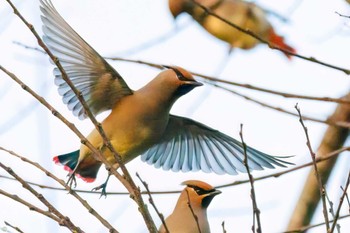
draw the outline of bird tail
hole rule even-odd
[[[94,181],[96,178],[99,169],[101,165],[101,163],[97,161],[92,158],[87,160],[82,163],[79,163],[79,167],[78,164],[79,154],[79,150],[68,153],[54,157],[53,160],[56,164],[63,165],[65,170],[69,172],[69,173],[73,173],[73,171],[76,175],[76,176],[89,183]]]
[[[296,50],[292,47],[286,44],[283,37],[276,34],[274,30],[272,29],[271,28],[269,42],[273,45],[278,47],[279,48],[283,49],[292,53],[296,53]],[[292,56],[289,54],[285,52],[283,52],[288,59],[291,60]]]

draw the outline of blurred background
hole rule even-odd
[[[229,46],[209,34],[186,14],[181,14],[175,22],[169,11],[167,0],[107,0],[103,1],[81,0],[52,1],[60,14],[85,40],[103,56],[118,57],[164,64],[181,66],[191,71],[223,79],[283,92],[320,97],[341,97],[349,92],[350,80],[344,72],[294,57],[290,61],[280,52],[262,44],[249,51],[236,49],[228,56]],[[272,155],[296,155],[289,160],[297,165],[311,161],[303,129],[297,117],[267,108],[222,90],[206,85],[181,98],[172,109],[172,113],[192,118],[238,139],[241,123],[243,127],[244,140],[247,144]],[[10,150],[39,163],[60,178],[66,180],[66,171],[52,162],[53,156],[78,149],[81,143],[74,133],[4,73],[0,71],[0,146]],[[345,1],[258,0],[254,2],[264,8],[283,16],[284,20],[271,14],[267,16],[277,32],[302,55],[315,58],[331,64],[349,69],[350,53],[350,18],[342,17],[334,12],[350,16],[350,5]],[[64,105],[53,82],[52,65],[46,55],[15,43],[38,47],[37,42],[33,35],[13,12],[8,3],[4,1],[0,5],[0,65],[12,72],[51,104],[82,132],[87,135],[94,127],[89,120],[79,121]],[[255,182],[255,190],[260,211],[263,232],[277,233],[285,231],[309,171],[309,167],[282,176]],[[222,193],[214,199],[208,210],[208,214],[212,232],[222,232],[221,222],[225,221],[226,232],[251,232],[252,218],[252,208],[249,183],[221,189]],[[190,179],[198,179],[216,186],[247,179],[246,173],[235,176],[199,173],[175,173],[152,167],[137,158],[126,165],[137,184],[144,189],[135,175],[137,171],[152,191],[181,190],[180,182]],[[135,203],[126,195],[110,195],[105,198],[99,198],[99,194],[80,194],[85,199],[120,232],[148,232]],[[5,226],[4,220],[27,232],[69,232],[53,221],[0,194],[0,230],[15,231]],[[277,95],[230,86],[234,90],[271,105],[296,113],[294,106],[297,102],[303,115],[325,120],[333,113],[336,103],[298,99],[288,99]],[[87,232],[104,232],[108,231],[93,216],[65,191],[58,191],[34,187],[75,223]],[[108,61],[121,74],[132,89],[140,88],[158,74],[159,70],[145,65],[116,61]],[[325,188],[336,209],[342,192],[340,187],[345,185],[350,166],[349,152],[341,153]],[[0,150],[0,161],[28,181],[58,187],[56,183],[37,169]],[[13,0],[14,5],[42,36],[39,1],[26,1]],[[41,203],[36,199],[16,181],[3,178],[9,176],[4,170],[0,170],[0,188],[42,207]],[[316,151],[328,125],[311,121],[305,121],[314,151]],[[152,195],[159,210],[166,216],[172,212],[179,194]],[[78,179],[78,189],[90,190],[105,180],[107,172],[101,168],[97,181],[89,185]],[[116,179],[112,178],[106,191],[127,191]],[[311,224],[323,222],[322,209],[319,205]],[[348,218],[339,221],[342,232],[350,232],[350,222]],[[275,170],[254,171],[253,176],[258,177],[286,169],[279,168]],[[345,202],[341,214],[349,214],[349,206]],[[321,226],[308,232],[325,232],[325,227]],[[155,222],[159,226],[160,220],[150,206]],[[105,118],[107,112],[98,116],[99,121]],[[226,67],[221,65],[225,59]]]

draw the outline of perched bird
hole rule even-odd
[[[256,4],[242,0],[196,0],[196,2],[209,9],[214,13],[243,29],[249,30],[262,39],[273,45],[291,52],[294,53],[295,49],[285,43],[283,37],[279,36],[267,19],[264,11],[259,7]],[[204,29],[217,38],[226,42],[230,45],[230,52],[232,48],[251,49],[261,42],[260,41],[245,33],[241,32],[225,22],[209,14],[192,0],[170,0],[168,1],[170,11],[175,18],[181,13],[185,12],[192,16]],[[288,58],[291,58],[289,54],[285,53]]]
[[[181,193],[172,214],[167,217],[165,221],[165,225],[170,233],[210,233],[210,229],[207,217],[207,209],[213,198],[221,192],[210,185],[204,182],[196,180],[191,180],[181,183],[187,186]],[[165,226],[161,225],[158,233],[165,233],[166,231]]]
[[[59,60],[69,78],[82,95],[94,115],[109,109],[113,110],[101,123],[104,131],[115,149],[122,158],[123,162],[127,163],[142,154],[142,160],[157,167],[161,167],[166,170],[181,171],[195,171],[199,170],[221,174],[235,174],[239,171],[243,172],[247,169],[243,164],[243,147],[240,142],[214,129],[190,119],[169,114],[170,109],[177,99],[202,84],[196,81],[190,73],[181,67],[168,67],[142,88],[135,91],[130,89],[120,74],[74,31],[59,14],[49,0],[40,0],[41,6],[44,37],[44,41],[52,52]],[[88,182],[94,181],[102,163],[93,158],[91,150],[82,144],[80,150],[54,157],[55,162],[64,165],[66,170]],[[83,120],[87,117],[82,105],[67,83],[63,80],[61,72],[56,68],[54,69],[55,81],[59,93],[74,115]],[[258,170],[291,164],[278,157],[271,156],[247,146],[247,153],[250,169]],[[88,141],[96,148],[101,150],[106,159],[118,168],[113,155],[104,145],[102,138],[95,128],[87,137]]]

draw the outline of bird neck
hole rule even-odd
[[[180,96],[174,95],[175,90],[172,89],[172,87],[167,88],[167,85],[159,85],[159,83],[155,83],[151,82],[142,88],[138,90],[136,94],[141,98],[146,106],[151,109],[157,109],[160,111],[164,111],[169,112],[171,108],[175,102],[179,97]]]

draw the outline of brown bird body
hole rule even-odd
[[[195,171],[214,172],[218,174],[235,174],[246,171],[243,161],[244,156],[242,144],[233,138],[196,121],[183,117],[169,114],[171,108],[177,99],[203,84],[196,81],[192,75],[183,68],[164,66],[165,70],[161,72],[141,89],[135,91],[130,89],[119,73],[71,28],[55,9],[50,0],[40,0],[41,6],[44,35],[43,39],[54,55],[58,58],[68,77],[75,87],[81,94],[93,114],[98,114],[106,110],[112,111],[102,123],[102,127],[112,145],[126,164],[141,154],[142,160],[157,167],[161,167],[165,170],[180,171]],[[89,182],[94,181],[102,163],[95,160],[90,150],[85,145],[81,145],[80,150],[54,157],[55,162],[64,165],[65,169]],[[61,71],[54,68],[55,83],[58,87],[58,91],[70,111],[81,119],[85,119],[87,116],[82,105],[71,88],[63,78]],[[284,161],[279,157],[271,156],[247,146],[247,154],[249,161],[249,167],[253,170],[260,170],[277,166],[284,166],[289,163]],[[100,150],[108,161],[115,164],[115,168],[119,168],[113,155],[104,145],[102,138],[95,128],[86,138],[95,148]]]
[[[295,49],[285,43],[283,37],[276,34],[274,29],[267,19],[264,11],[255,4],[241,0],[197,0],[198,3],[206,7],[216,14],[241,28],[249,30],[262,39],[274,45],[291,52],[295,52]],[[169,8],[173,16],[176,17],[183,12],[190,14],[199,24],[211,34],[217,38],[226,42],[233,48],[250,49],[256,46],[260,41],[249,35],[234,28],[230,25],[218,18],[208,14],[200,7],[190,0],[169,0]],[[284,54],[289,58],[291,57],[287,54]]]
[[[191,180],[181,183],[188,186],[181,192],[176,205],[171,215],[168,216],[165,221],[167,227],[170,233],[210,233],[210,228],[207,216],[207,209],[213,198],[221,192],[210,185],[204,182],[195,180]],[[165,233],[166,231],[164,225],[162,225],[159,230],[159,233]]]

